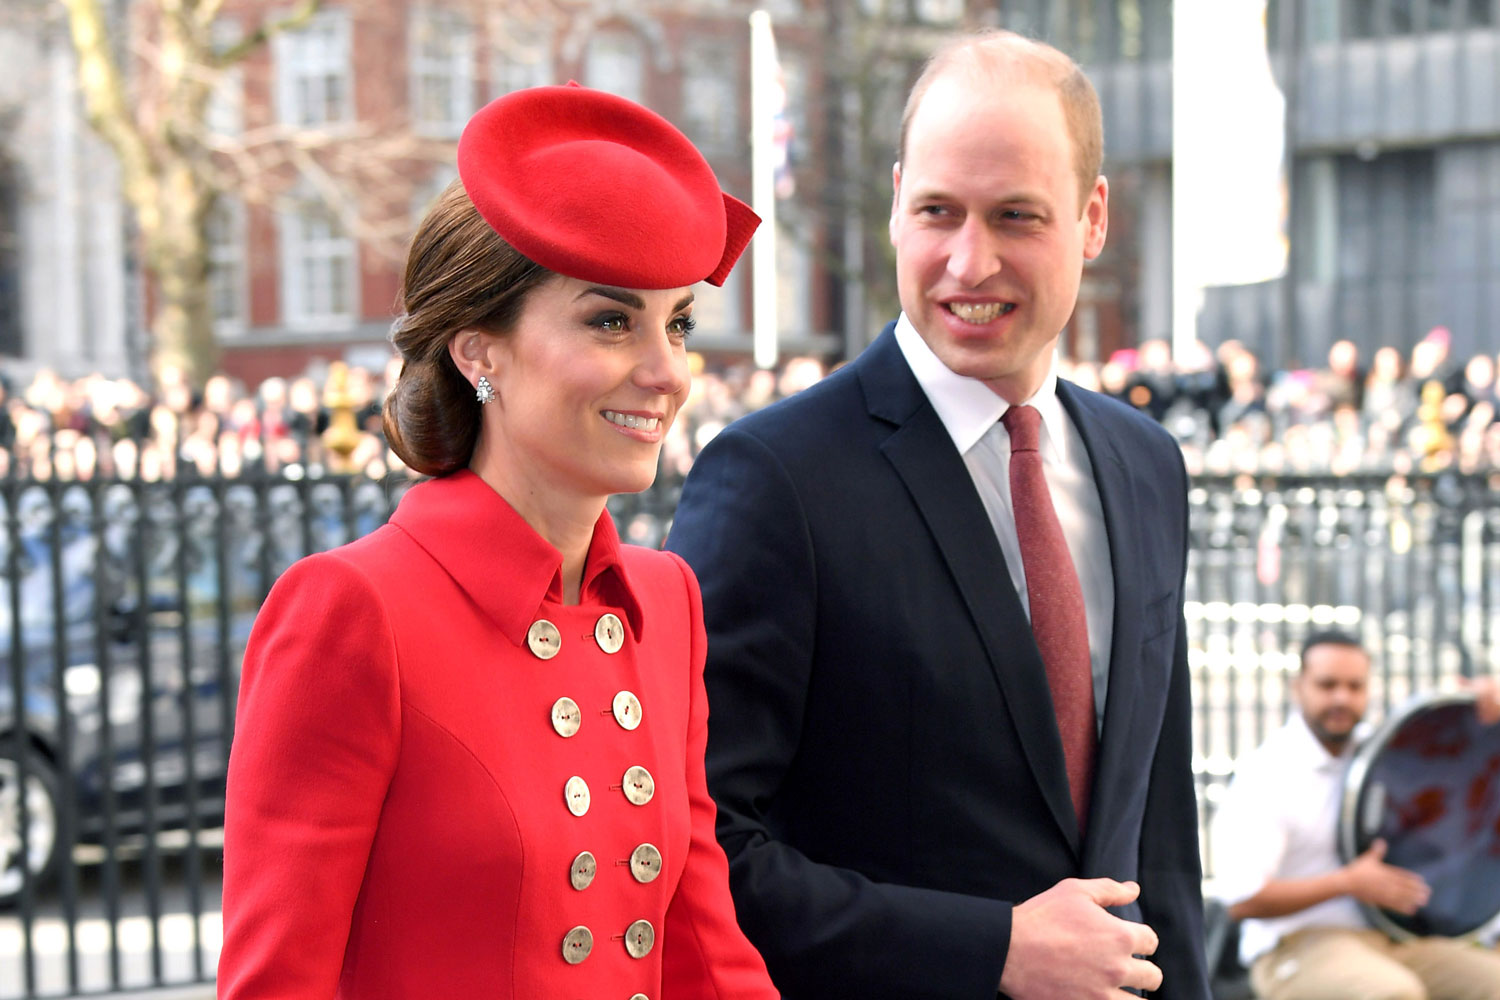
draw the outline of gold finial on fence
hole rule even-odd
[[[349,371],[347,363],[335,360],[330,366],[324,391],[323,402],[329,413],[329,425],[321,437],[329,453],[329,464],[334,472],[352,472],[351,455],[359,443],[360,433],[355,420],[353,397],[348,386]]]

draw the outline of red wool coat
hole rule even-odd
[[[225,936],[217,983],[220,1000],[271,998],[516,998],[520,1000],[685,1000],[776,997],[763,963],[736,924],[703,771],[707,707],[701,675],[706,650],[697,583],[678,557],[621,545],[607,513],[596,524],[579,605],[561,604],[560,556],[478,477],[466,471],[410,489],[389,524],[362,540],[298,562],[276,583],[257,620],[244,662],[228,785],[223,902]]]

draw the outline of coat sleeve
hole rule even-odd
[[[986,898],[874,881],[853,870],[809,857],[785,840],[773,821],[776,798],[797,757],[816,655],[818,583],[810,528],[794,481],[771,451],[751,434],[732,427],[718,435],[694,463],[666,546],[684,557],[700,579],[708,635],[707,688],[711,713],[707,760],[708,786],[718,804],[717,834],[729,860],[731,886],[742,926],[764,956],[777,987],[793,996],[858,996],[869,1000],[916,996],[957,1000],[994,1000],[1010,936],[1011,904]]]
[[[1167,1000],[1206,1000],[1210,997],[1204,944],[1201,862],[1198,831],[1199,821],[1192,763],[1192,701],[1185,618],[1179,613],[1164,719],[1150,773],[1140,849],[1141,906],[1144,922],[1157,932],[1161,943],[1153,959],[1163,971],[1163,985],[1152,996]],[[1170,459],[1181,482],[1180,529],[1184,556],[1182,585],[1185,581],[1188,528],[1187,485],[1180,453],[1173,444]]]
[[[666,912],[663,960],[663,999],[670,1000],[774,1000],[778,997],[763,960],[739,928],[729,888],[727,861],[715,835],[715,807],[707,789],[704,762],[708,731],[708,702],[702,678],[706,649],[699,588],[691,571],[681,559],[673,556],[683,575],[689,599],[692,638],[686,772],[691,822],[689,851],[682,876]]]
[[[395,765],[399,745],[400,701],[395,652],[383,605],[365,577],[338,555],[326,552],[295,563],[278,581],[258,615],[244,659],[226,797],[223,901],[224,943],[217,975],[220,1000],[328,1000],[335,995],[351,923],[384,797]]]

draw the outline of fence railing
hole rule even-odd
[[[1372,656],[1371,717],[1378,719],[1416,693],[1457,684],[1459,678],[1490,675],[1500,670],[1500,495],[1497,477],[1446,474],[1420,477],[1306,477],[1198,479],[1192,493],[1193,542],[1187,579],[1186,608],[1194,689],[1196,757],[1206,874],[1213,875],[1213,848],[1208,823],[1239,756],[1258,745],[1292,710],[1291,683],[1298,669],[1300,645],[1312,632],[1335,628],[1360,638]]]
[[[0,998],[70,995],[212,980],[222,934],[219,914],[223,791],[242,651],[255,612],[277,576],[298,557],[365,535],[387,519],[408,481],[355,478],[292,479],[256,476],[168,481],[33,482],[0,478],[0,746]],[[1490,478],[1454,476],[1402,479],[1380,477],[1199,479],[1192,494],[1193,542],[1186,593],[1206,869],[1214,868],[1207,822],[1237,758],[1285,719],[1299,644],[1314,628],[1339,627],[1363,637],[1373,655],[1376,712],[1459,676],[1494,672],[1500,662],[1500,503]],[[624,536],[657,545],[669,522],[677,488],[669,483],[646,495],[611,502]]]

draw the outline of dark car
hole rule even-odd
[[[241,658],[255,611],[274,577],[301,554],[341,543],[382,524],[395,498],[377,483],[342,480],[314,484],[293,482],[168,484],[0,489],[0,789],[0,905],[22,892],[23,812],[25,851],[34,882],[48,877],[72,841],[107,842],[111,837],[221,823],[227,761]],[[22,809],[22,753],[27,787]],[[16,713],[18,690],[26,711]]]

